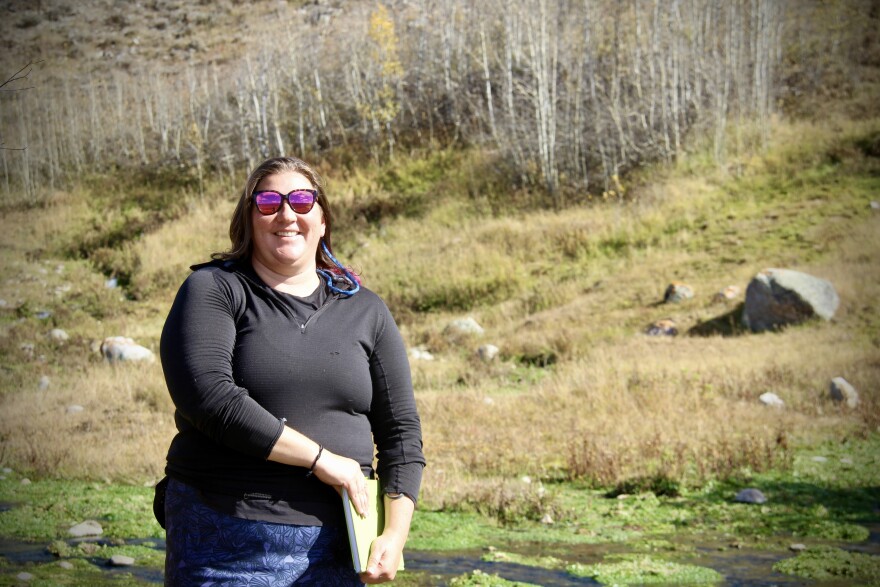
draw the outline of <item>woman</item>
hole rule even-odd
[[[284,157],[265,161],[250,174],[231,221],[231,251],[213,255],[214,261],[197,266],[179,290],[162,332],[160,353],[178,430],[168,452],[165,511],[167,536],[166,585],[356,585],[393,580],[407,537],[424,466],[420,427],[405,349],[395,322],[379,297],[365,288],[331,255],[332,216],[318,172],[298,158]],[[367,572],[358,576],[352,567],[340,496],[341,489],[347,490],[358,513],[367,511],[365,475],[371,474],[375,441],[378,476],[385,492],[386,522],[384,533],[374,541]]]

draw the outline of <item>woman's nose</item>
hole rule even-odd
[[[281,206],[277,214],[280,217],[286,220],[291,219],[296,219],[296,214],[291,207],[288,201],[284,200],[281,202]]]

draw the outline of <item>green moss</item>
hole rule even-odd
[[[803,552],[797,556],[783,560],[775,564],[773,569],[779,572],[814,580],[845,579],[860,581],[868,581],[876,585],[880,580],[880,557],[862,553],[850,552],[838,548],[828,547],[817,547]]]
[[[549,569],[559,569],[565,567],[565,561],[553,556],[543,556],[539,557],[510,552],[494,550],[483,555],[481,559],[487,562],[508,562],[528,566]]]
[[[449,583],[450,587],[536,587],[532,584],[505,580],[497,575],[492,575],[484,573],[479,570],[474,570],[473,572],[453,578]]]
[[[697,549],[693,545],[676,542],[665,539],[646,539],[638,541],[632,545],[634,549],[639,552],[677,552],[686,553],[693,552]]]
[[[568,567],[568,571],[573,575],[593,578],[602,584],[631,585],[661,584],[690,585],[711,585],[723,581],[723,576],[711,569],[704,567],[676,563],[645,556],[633,556],[617,562],[605,562],[593,565],[574,564]]]
[[[79,481],[38,480],[23,486],[15,476],[7,476],[6,480],[0,481],[0,501],[15,504],[11,509],[0,513],[0,525],[3,529],[3,535],[29,541],[49,541],[68,538],[67,529],[85,520],[97,520],[104,530],[103,538],[134,538],[161,537],[163,532],[153,517],[152,508],[153,489],[149,487],[117,485]]]
[[[476,514],[432,512],[422,510],[414,517],[407,546],[417,550],[454,550],[476,548],[490,544],[499,539],[501,534],[495,524],[487,523],[486,519]]]
[[[126,571],[115,571],[111,573],[94,563],[84,559],[72,559],[68,561],[74,567],[70,569],[63,568],[56,562],[38,564],[12,565],[8,563],[0,564],[0,587],[19,587],[24,584],[34,587],[90,586],[131,587],[149,585],[155,585],[155,582],[139,578]],[[17,578],[20,573],[29,573],[33,578],[25,582]]]

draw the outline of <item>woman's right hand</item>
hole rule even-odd
[[[368,510],[368,496],[366,480],[359,464],[355,460],[332,453],[325,448],[314,467],[314,475],[323,482],[334,487],[340,494],[343,488],[347,491],[358,514],[365,516]]]

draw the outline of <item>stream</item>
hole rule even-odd
[[[496,574],[506,579],[550,587],[586,585],[600,585],[594,579],[573,576],[562,570],[550,570],[507,562],[489,562],[481,560],[482,550],[448,551],[420,551],[406,550],[406,564],[409,571],[423,572],[431,577],[431,587],[443,587],[452,578],[478,569],[486,574]],[[709,567],[721,573],[725,578],[723,585],[731,587],[747,586],[752,587],[789,586],[834,587],[850,584],[844,581],[814,581],[785,575],[772,570],[772,565],[794,553],[742,548],[724,548],[720,545],[704,545],[695,545],[692,552],[681,556],[682,562]],[[536,556],[551,555],[568,561],[589,564],[599,562],[608,554],[633,552],[627,544],[578,545],[554,545],[542,544],[529,550],[529,554]],[[2,538],[0,542],[0,554],[18,573],[30,564],[48,563],[57,559],[47,551],[45,544],[28,543]],[[106,557],[95,556],[85,558],[105,571],[108,579],[115,573],[129,573],[148,583],[162,584],[162,569],[142,566],[126,567],[108,567]],[[845,549],[880,556],[880,524],[869,524],[870,538],[862,543],[834,543]],[[164,541],[160,539],[139,539],[126,541],[127,545],[149,544],[158,550],[164,550]],[[110,541],[90,539],[98,545],[110,545]],[[94,576],[90,576],[88,583],[94,583]],[[78,541],[72,540],[70,544],[74,547]]]

